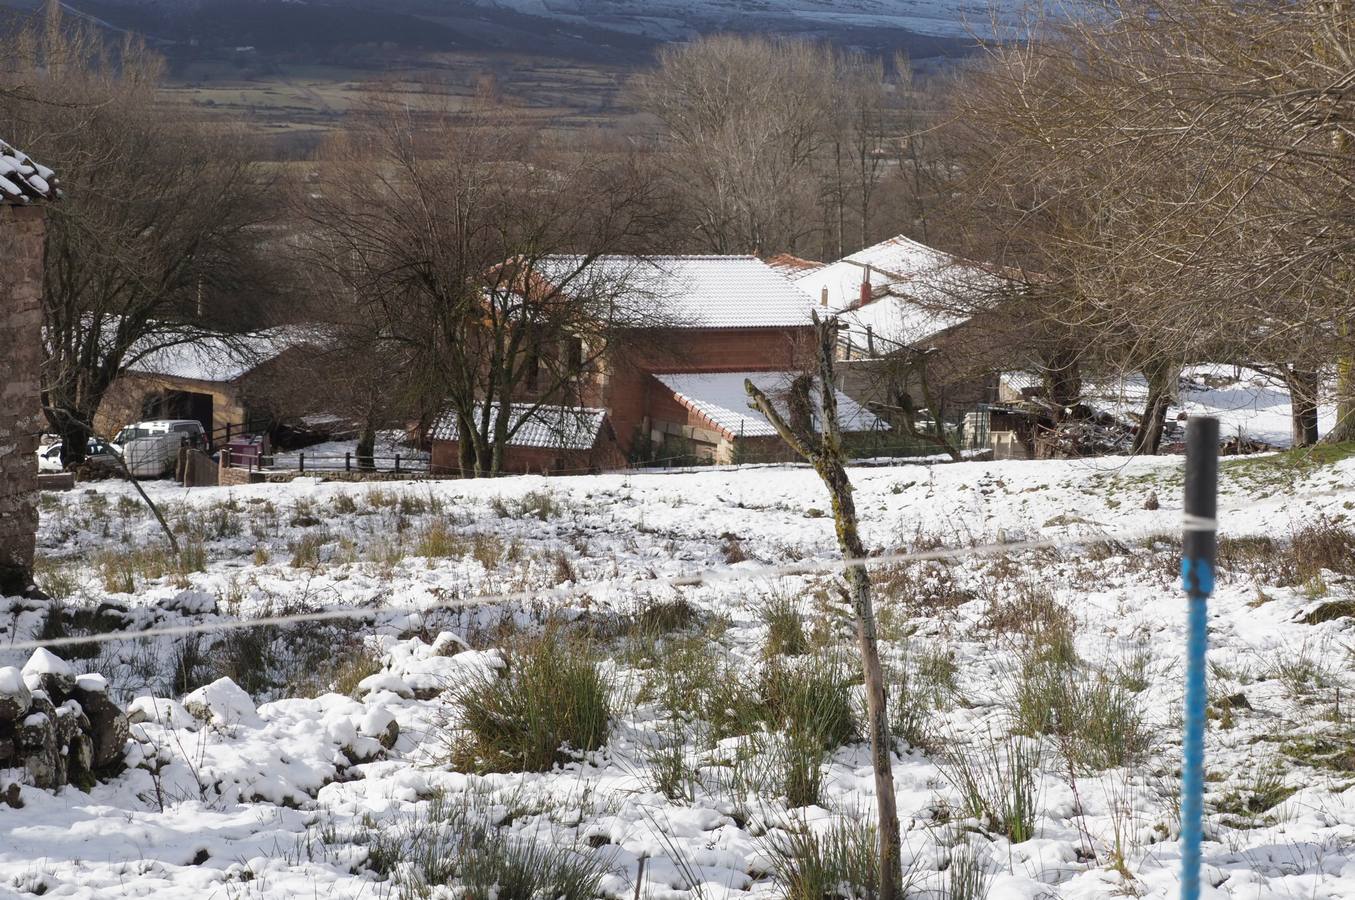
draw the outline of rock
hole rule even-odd
[[[28,710],[31,700],[31,692],[25,683],[20,670],[14,667],[2,667],[0,671],[0,721],[14,721],[22,718]]]
[[[1150,491],[1143,504],[1143,509],[1148,510],[1158,510],[1160,507],[1159,499],[1155,491]]]
[[[138,724],[146,722],[153,722],[167,727],[182,728],[193,728],[200,724],[184,706],[175,700],[145,696],[141,696],[134,699],[128,707],[127,718],[129,724]]]
[[[75,687],[76,680],[75,673],[68,663],[44,648],[38,648],[32,655],[22,669],[24,676],[38,676],[43,689],[54,699],[68,695]]]
[[[24,759],[24,766],[35,787],[56,791],[66,783],[67,770],[65,758],[58,740],[54,716],[44,712],[29,713],[20,726],[18,732],[18,748]]]
[[[384,748],[391,749],[398,739],[400,731],[399,725],[394,716],[387,710],[383,708],[377,708],[369,711],[359,725],[359,731],[366,735],[377,738]]]
[[[358,695],[365,695],[385,691],[393,693],[404,699],[413,699],[416,695],[409,685],[402,679],[390,672],[379,672],[362,679],[357,686]]]
[[[87,673],[76,676],[76,689],[87,694],[99,693],[100,694],[106,694],[107,688],[107,681],[102,675],[95,673]]]
[[[1230,696],[1223,698],[1222,704],[1231,709],[1247,709],[1249,710],[1253,708],[1244,692],[1239,692]]]
[[[262,723],[257,714],[257,710],[250,695],[228,678],[223,677],[188,694],[183,700],[183,707],[201,721],[227,726],[236,725],[258,725]]]
[[[101,771],[121,766],[130,732],[129,717],[101,690],[95,691],[87,690],[79,684],[73,696],[80,706],[89,723],[88,729],[92,750],[91,769]]]
[[[15,740],[11,737],[0,737],[0,768],[8,767],[9,762],[14,759],[16,752]]]
[[[78,732],[71,740],[66,751],[67,781],[86,791],[91,789],[96,781],[93,766],[93,743],[88,734]]]
[[[11,807],[17,809],[22,808],[24,805],[21,795],[21,789],[19,783],[11,783],[5,791],[3,797],[4,802]]]

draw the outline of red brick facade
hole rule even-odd
[[[628,342],[628,349],[611,361],[590,404],[607,408],[621,451],[632,459],[646,449],[653,421],[684,421],[688,411],[673,399],[672,393],[651,377],[651,373],[700,372],[786,371],[802,367],[812,340],[812,327],[697,329],[672,329],[647,333]]]

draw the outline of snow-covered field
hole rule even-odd
[[[87,630],[224,623],[247,617],[354,608],[354,619],[115,642],[63,652],[78,671],[99,671],[134,716],[127,771],[89,791],[22,788],[19,810],[0,802],[0,896],[117,897],[484,897],[470,862],[505,844],[600,874],[599,895],[629,898],[643,858],[642,896],[663,900],[811,895],[787,885],[804,833],[848,835],[875,810],[867,747],[848,733],[806,761],[795,755],[795,721],[768,700],[775,679],[848,672],[846,694],[860,703],[850,668],[851,636],[828,575],[765,576],[760,569],[836,557],[827,500],[811,470],[769,466],[752,470],[434,483],[328,484],[312,479],[242,488],[153,488],[186,547],[182,560],[167,557],[153,521],[120,481],[43,498],[40,582],[66,606],[52,624],[42,604],[0,600],[4,643]],[[911,896],[935,898],[1175,897],[1177,889],[1177,790],[1184,606],[1175,575],[1181,463],[1178,458],[896,466],[853,470],[866,543],[882,552],[1051,538],[1077,546],[878,567],[877,582],[899,739],[894,768]],[[1225,463],[1219,513],[1226,553],[1212,617],[1206,896],[1329,899],[1355,896],[1355,750],[1349,696],[1354,592],[1355,564],[1343,534],[1355,505],[1355,459],[1282,456]],[[588,642],[612,696],[602,746],[548,772],[475,774],[462,729],[465,687],[508,672],[548,621],[551,634]],[[730,576],[679,589],[670,580],[706,568]],[[0,665],[22,665],[28,652],[3,649]],[[475,603],[476,595],[512,592],[520,599]],[[498,900],[521,895],[498,873]],[[478,857],[452,835],[475,832]],[[451,885],[422,888],[420,877],[442,875]],[[0,790],[21,777],[0,769]]]

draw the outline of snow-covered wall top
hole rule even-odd
[[[0,203],[24,204],[36,199],[52,199],[60,195],[56,177],[52,170],[33,161],[25,154],[0,139]]]

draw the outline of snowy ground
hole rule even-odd
[[[708,664],[737,702],[772,664],[794,667],[851,646],[824,576],[758,577],[759,567],[834,557],[826,499],[809,469],[767,467],[754,470],[437,483],[329,484],[311,479],[241,488],[150,486],[188,549],[183,562],[166,558],[153,523],[120,481],[43,498],[41,583],[66,604],[65,631],[213,622],[341,607],[364,609],[354,621],[278,627],[251,641],[241,632],[146,639],[67,651],[78,671],[101,671],[137,718],[127,772],[86,792],[22,790],[23,809],[0,805],[0,896],[115,897],[397,897],[411,895],[388,876],[392,841],[410,859],[428,838],[421,824],[450,799],[478,809],[500,834],[602,863],[604,895],[630,898],[640,858],[647,858],[642,895],[659,900],[786,896],[779,851],[795,832],[865,819],[874,808],[868,753],[855,739],[825,754],[817,804],[791,808],[776,769],[778,738],[763,722],[736,723],[728,735],[671,707],[662,685]],[[962,897],[958,860],[978,859],[989,898],[1175,897],[1177,886],[1176,802],[1184,616],[1170,535],[1179,527],[1179,458],[893,466],[853,470],[866,543],[882,551],[1040,539],[1089,541],[1074,548],[891,566],[879,573],[882,630],[892,671],[907,673],[912,744],[901,738],[894,766],[912,897]],[[1225,465],[1219,521],[1233,542],[1213,605],[1207,897],[1330,899],[1355,896],[1355,753],[1349,707],[1352,619],[1327,615],[1355,597],[1355,582],[1339,572],[1296,572],[1283,541],[1313,525],[1350,525],[1355,459],[1250,458]],[[454,772],[446,751],[460,724],[455,688],[505,665],[503,649],[553,616],[592,624],[615,695],[606,746],[548,774]],[[1082,733],[1017,737],[1033,653],[1053,646],[1035,622],[1067,624],[1077,659],[1067,672],[1089,690],[1110,686],[1134,735],[1123,765],[1098,766]],[[1017,834],[965,804],[963,772],[1010,778],[1014,756],[1033,759],[1031,835]],[[767,650],[774,610],[789,606],[803,619],[808,654],[773,660]],[[699,613],[659,635],[604,627],[680,599]],[[42,632],[46,608],[0,599],[6,643]],[[581,586],[571,597],[453,607],[478,594]],[[750,576],[676,590],[661,581],[706,567]],[[678,791],[661,778],[673,747],[685,773]],[[394,719],[400,735],[388,752],[379,741]],[[0,665],[21,665],[27,653],[2,650]],[[0,770],[0,789],[21,773]]]
[[[1243,367],[1206,364],[1187,368],[1183,373],[1181,388],[1175,402],[1168,411],[1168,419],[1173,422],[1191,415],[1209,415],[1219,419],[1223,437],[1260,441],[1274,447],[1292,446],[1292,410],[1289,390],[1279,378]],[[1088,402],[1124,418],[1135,419],[1141,414],[1148,395],[1147,382],[1142,376],[1133,375],[1088,385]],[[1329,403],[1319,405],[1319,431],[1325,434],[1335,423],[1335,406]]]

